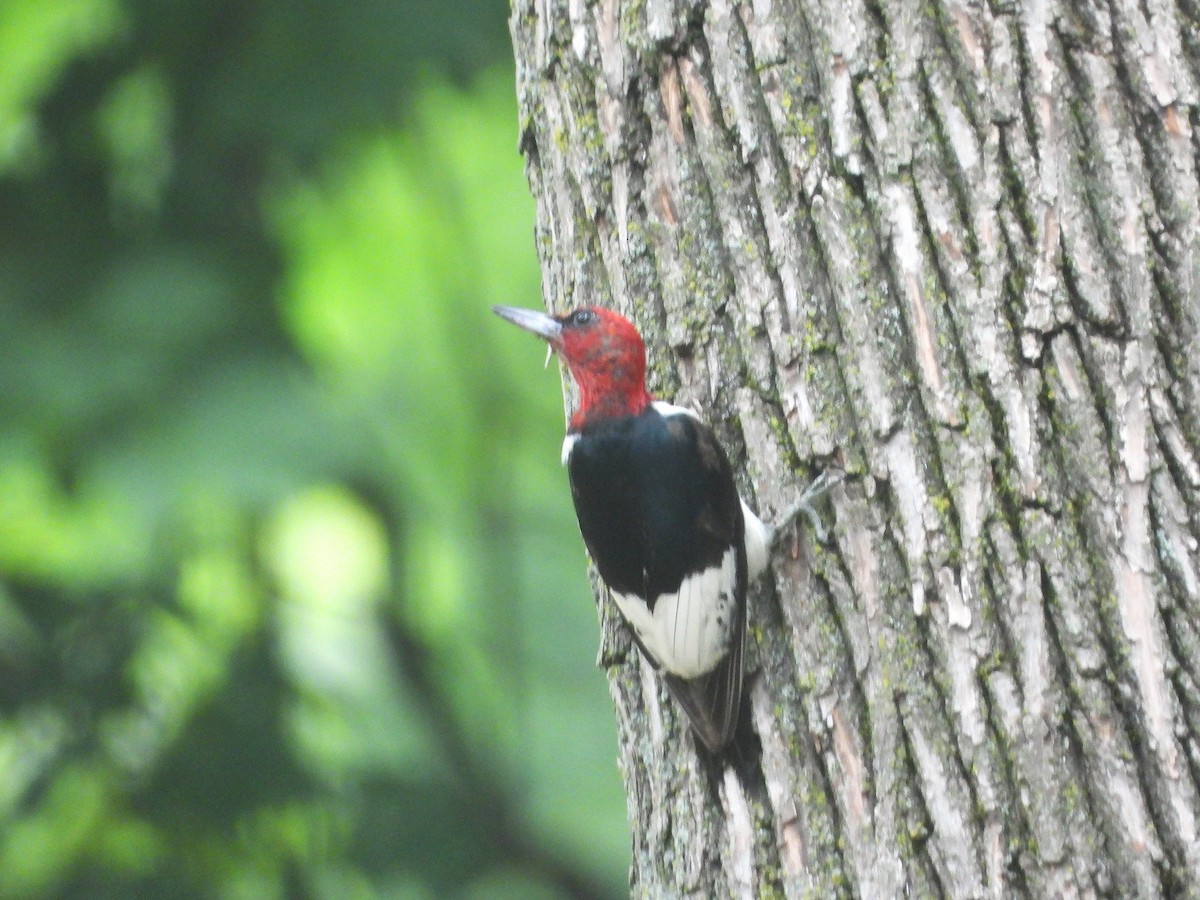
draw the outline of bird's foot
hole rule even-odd
[[[818,540],[823,542],[827,536],[827,531],[813,505],[845,478],[845,471],[839,468],[826,470],[814,480],[797,501],[783,513],[772,529],[769,550],[773,552],[781,539],[798,517],[802,515],[806,518]]]

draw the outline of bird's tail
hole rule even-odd
[[[744,616],[736,616],[735,632],[730,643],[730,651],[712,671],[693,679],[685,679],[664,672],[664,679],[669,689],[686,713],[699,740],[711,754],[720,755],[732,741],[737,731],[743,684],[746,626]]]

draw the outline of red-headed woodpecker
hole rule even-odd
[[[498,306],[493,311],[508,321],[545,339],[566,363],[580,391],[580,404],[570,420],[561,458],[568,471],[579,526],[588,551],[643,654],[663,676],[705,747],[717,754],[730,742],[737,725],[742,687],[748,584],[764,570],[775,535],[739,498],[729,459],[710,428],[693,411],[653,399],[645,387],[646,350],[637,329],[624,317],[608,309],[587,306],[556,317],[526,309]],[[811,489],[787,518],[810,509]]]

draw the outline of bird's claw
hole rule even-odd
[[[828,533],[815,508],[814,504],[845,478],[844,469],[827,469],[818,476],[795,503],[785,511],[772,531],[771,550],[774,550],[782,536],[800,514],[806,518],[818,540],[824,543]]]

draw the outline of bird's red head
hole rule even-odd
[[[563,358],[580,390],[580,405],[572,419],[571,426],[576,429],[592,419],[639,414],[653,401],[645,386],[646,359],[644,343],[634,325],[618,313],[602,307],[582,307],[557,316],[520,308],[497,306],[492,309],[497,315],[547,340],[551,349]]]

